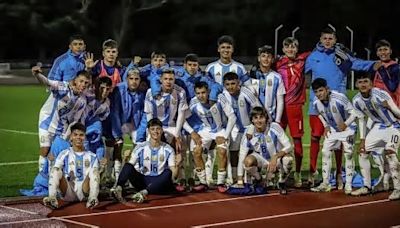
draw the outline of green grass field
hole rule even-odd
[[[0,159],[0,197],[13,196],[19,195],[19,188],[31,188],[33,180],[37,173],[38,168],[37,163],[15,165],[5,164],[12,162],[36,161],[38,158],[38,150],[39,148],[37,132],[37,126],[39,111],[41,107],[48,95],[45,88],[41,86],[0,86],[0,144],[2,149]],[[304,149],[303,170],[308,170],[309,164],[308,145],[310,141],[308,119],[306,114],[307,104],[303,111],[305,118],[304,124],[305,130],[305,135],[303,139]],[[356,92],[352,92],[348,94],[351,98]]]

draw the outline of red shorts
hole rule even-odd
[[[323,135],[324,131],[324,127],[322,123],[317,115],[310,115],[309,117],[309,121],[311,129],[311,136],[317,137],[321,137]]]
[[[290,130],[290,135],[294,138],[300,138],[302,137],[304,133],[303,122],[303,114],[302,109],[303,105],[287,105],[289,106],[285,106],[281,121],[281,126],[282,126],[284,130],[288,125]]]

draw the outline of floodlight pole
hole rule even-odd
[[[350,33],[350,49],[352,53],[353,51],[353,43],[354,31],[348,26],[346,26],[346,28]],[[351,71],[351,90],[354,90],[354,71]]]
[[[328,24],[329,27],[336,32],[336,28],[331,24]]]
[[[298,25],[296,28],[292,30],[292,37],[295,38],[295,34],[300,28]]]
[[[279,25],[279,26],[275,28],[275,43],[274,45],[275,47],[274,52],[275,50],[275,55],[277,55],[278,45],[278,32],[283,26],[283,24]]]
[[[363,49],[367,52],[367,60],[370,60],[370,56],[371,52],[370,49],[366,48]]]

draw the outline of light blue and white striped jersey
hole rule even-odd
[[[50,87],[52,94],[48,98],[45,103],[42,107],[40,111],[39,122],[39,128],[47,131],[56,135],[60,135],[64,133],[67,129],[70,123],[80,121],[86,106],[87,102],[85,94],[75,95],[67,82],[57,81],[53,81],[49,80]]]
[[[85,179],[85,177],[89,175],[89,172],[93,172],[99,168],[99,163],[96,154],[89,151],[75,152],[71,146],[70,148],[63,151],[57,156],[54,167],[56,167],[63,171],[63,173],[66,179],[75,183],[75,186],[81,185]]]
[[[336,91],[332,90],[329,95],[329,100],[327,104],[323,103],[319,99],[315,98],[314,103],[313,101],[314,108],[318,113],[325,121],[331,129],[338,132],[338,125],[347,121],[351,114],[355,116],[355,111],[352,104],[348,98],[343,94]],[[349,127],[354,130],[356,129],[356,124],[353,120]]]
[[[192,97],[190,104],[190,108],[192,115],[195,115],[200,121],[199,126],[192,126],[196,129],[201,130],[204,128],[210,128],[212,133],[216,133],[226,127],[226,117],[227,117],[234,113],[232,107],[228,105],[222,106],[220,102],[215,103],[211,106],[207,104],[202,104],[196,97]]]
[[[136,170],[146,176],[157,176],[161,174],[165,170],[175,166],[175,152],[171,146],[161,141],[160,147],[156,148],[152,148],[149,141],[147,141],[142,144],[136,146],[132,153],[132,155],[129,161],[130,164],[134,165]]]
[[[236,125],[241,133],[245,132],[245,128],[251,124],[250,113],[253,108],[258,106],[261,107],[261,104],[258,99],[250,89],[246,87],[242,86],[240,92],[238,96],[231,96],[229,92],[225,89],[218,97],[218,102],[224,110],[228,105],[232,108],[236,116]]]
[[[353,99],[353,104],[354,108],[358,111],[359,118],[363,118],[366,116],[371,119],[374,123],[378,123],[382,127],[388,127],[394,125],[398,127],[399,123],[399,119],[397,119],[390,109],[384,106],[383,104],[394,105],[394,102],[386,102],[393,99],[390,96],[386,91],[376,88],[372,88],[369,98],[363,98],[360,92],[356,94]],[[396,108],[398,107],[393,107]]]
[[[233,60],[228,64],[225,64],[218,60],[217,61],[209,63],[206,68],[205,70],[208,75],[216,82],[222,85],[223,85],[223,77],[226,73],[231,72],[237,73],[241,82],[243,83],[248,80],[247,72],[242,64]]]
[[[245,150],[247,151],[252,150],[257,153],[261,154],[265,159],[269,160],[272,156],[281,151],[290,152],[292,146],[288,137],[285,132],[282,128],[278,123],[272,122],[269,127],[267,127],[266,131],[262,133],[258,132],[254,132],[252,136],[253,136],[249,141],[247,137],[242,137],[241,147],[240,150]]]
[[[188,108],[185,91],[180,87],[175,84],[171,93],[162,93],[161,98],[159,99],[155,99],[151,92],[151,88],[147,90],[144,107],[144,112],[148,114],[152,115],[152,118],[158,118],[162,122],[164,127],[176,127],[176,119],[179,112],[187,110]]]
[[[83,115],[82,118],[86,126],[87,126],[98,120],[102,121],[106,119],[109,116],[110,112],[110,101],[108,98],[103,102],[96,100],[95,95],[91,93],[87,93],[87,104]]]
[[[251,78],[251,86],[249,86],[259,99],[264,108],[268,111],[271,117],[275,120],[277,111],[277,96],[280,96],[286,94],[286,92],[282,78],[280,74],[274,71],[271,71],[265,74],[259,73],[261,74],[256,74],[258,78]]]

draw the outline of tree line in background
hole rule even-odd
[[[6,61],[28,59],[52,59],[66,50],[69,36],[78,33],[84,35],[90,51],[100,55],[102,42],[111,37],[120,43],[120,56],[126,58],[136,55],[147,57],[154,50],[162,50],[170,56],[182,56],[192,51],[202,56],[216,56],[216,40],[220,35],[229,34],[236,38],[236,56],[254,56],[258,47],[265,44],[274,45],[274,29],[281,24],[285,25],[280,31],[279,52],[281,39],[290,35],[293,29],[299,25],[300,29],[295,36],[300,40],[301,50],[311,50],[319,38],[319,31],[329,23],[336,27],[339,41],[349,46],[349,34],[344,27],[349,26],[354,30],[354,49],[360,57],[366,58],[364,47],[373,50],[375,42],[383,37],[392,43],[395,52],[399,46],[397,39],[400,35],[396,17],[400,12],[400,2],[393,0],[376,1],[370,0],[327,0],[323,1],[267,0],[194,0],[190,1],[180,0],[104,0],[100,1],[90,0],[2,0],[0,4],[0,25],[2,33],[0,37],[0,61]]]

